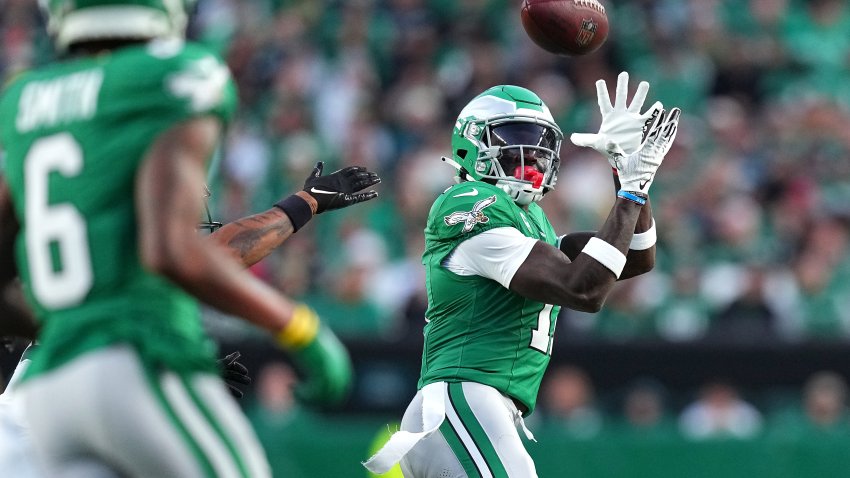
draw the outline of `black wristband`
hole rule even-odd
[[[308,222],[313,216],[313,212],[307,201],[297,195],[293,194],[275,203],[274,206],[282,210],[289,218],[293,226],[295,233]]]

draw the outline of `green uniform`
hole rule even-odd
[[[543,211],[536,203],[531,203],[526,211],[517,205],[501,189],[486,183],[476,181],[461,183],[450,188],[439,197],[431,208],[425,231],[426,243],[423,260],[426,270],[426,284],[428,297],[427,322],[419,388],[434,382],[475,382],[488,385],[516,399],[533,412],[541,380],[549,361],[556,320],[560,307],[545,304],[525,298],[507,289],[496,281],[476,275],[464,276],[453,273],[443,266],[445,260],[461,242],[490,229],[501,227],[513,227],[524,235],[554,245],[558,239]]]
[[[198,116],[213,115],[227,122],[235,110],[235,88],[226,66],[201,46],[172,42],[154,42],[148,45],[125,47],[109,54],[65,60],[23,75],[7,88],[0,104],[0,139],[6,155],[4,172],[22,228],[16,246],[16,259],[27,296],[43,325],[40,344],[26,377],[32,377],[56,368],[85,353],[116,343],[130,343],[147,366],[162,366],[178,372],[214,371],[213,348],[202,328],[197,302],[169,281],[144,269],[139,258],[135,204],[135,176],[145,153],[158,135],[176,124]]]

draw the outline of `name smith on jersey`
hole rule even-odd
[[[97,100],[103,80],[103,71],[99,68],[90,70],[77,72],[61,77],[44,81],[33,82],[26,85],[21,94],[16,122],[16,128],[19,133],[25,133],[38,128],[48,128],[65,124],[75,121],[91,119],[97,111]]]

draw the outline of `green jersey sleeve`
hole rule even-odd
[[[487,230],[502,227],[511,227],[520,231],[523,235],[552,244],[556,242],[557,238],[539,206],[532,204],[527,211],[516,205],[506,193],[494,185],[478,181],[471,181],[458,184],[446,190],[435,202],[430,211],[425,231],[426,243],[440,262],[460,243]]]
[[[237,102],[236,87],[228,68],[221,59],[203,46],[191,43],[153,42],[145,48],[132,51],[116,59],[113,69],[125,74],[116,75],[117,82],[112,87],[117,94],[111,97],[141,105],[146,114],[156,118],[164,124],[174,124],[196,117],[211,115],[217,117],[225,124],[229,123],[235,113]]]

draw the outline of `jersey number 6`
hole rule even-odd
[[[55,309],[73,306],[83,300],[93,283],[93,276],[85,220],[76,207],[68,203],[49,204],[49,175],[55,172],[66,177],[72,177],[80,173],[83,166],[82,148],[69,133],[60,133],[40,139],[33,143],[25,159],[25,187],[26,249],[34,297],[46,308]]]

